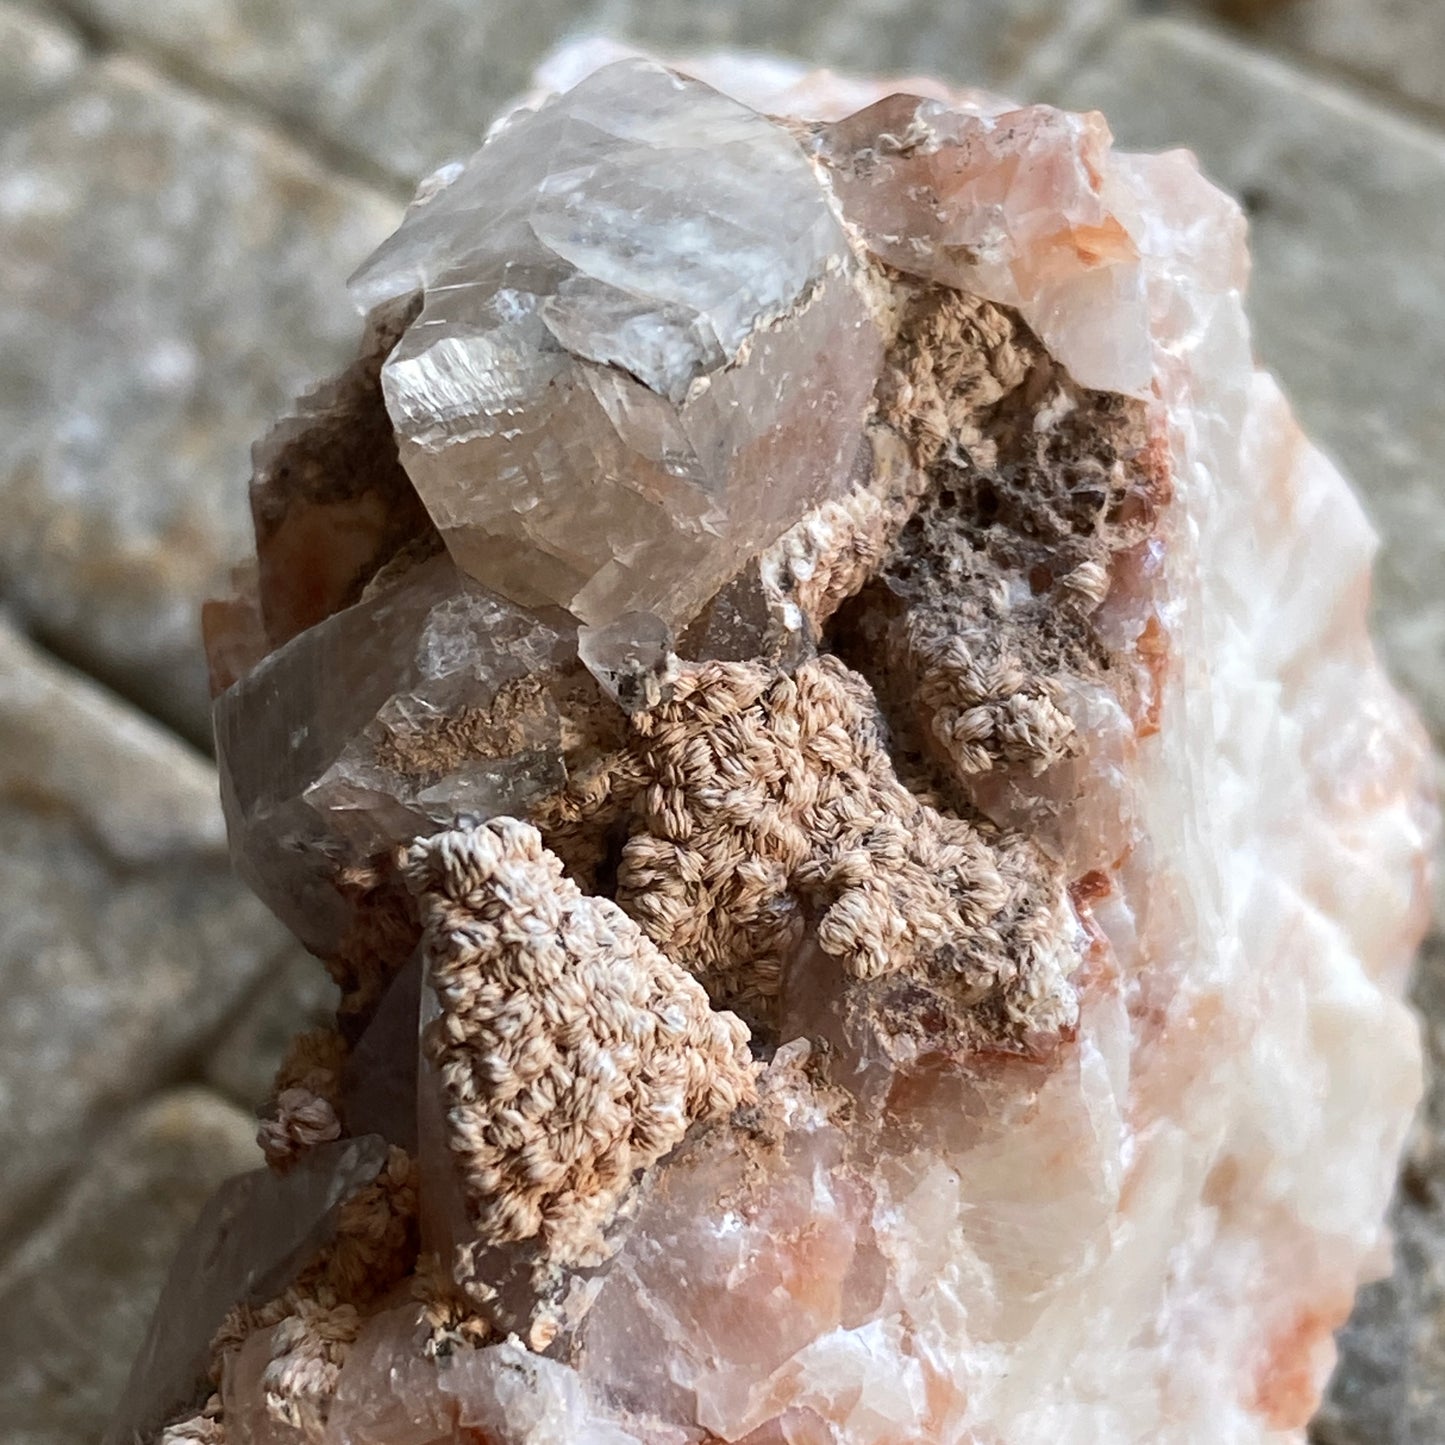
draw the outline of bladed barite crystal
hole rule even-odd
[[[276,1171],[315,1170],[357,1136],[387,1148],[385,1170],[336,1214],[334,1239],[266,1302],[237,1287],[209,1349],[211,1388],[173,1405],[166,1445],[706,1445],[1259,1444],[1301,1439],[1359,1278],[1382,1264],[1383,1209],[1420,1073],[1402,982],[1422,927],[1432,815],[1423,737],[1377,665],[1364,625],[1372,536],[1345,483],[1300,434],[1273,383],[1253,368],[1241,299],[1247,267],[1242,216],[1184,157],[1115,154],[1103,120],[938,88],[807,77],[771,62],[711,60],[678,72],[607,49],[569,55],[576,86],[511,111],[469,163],[443,169],[354,284],[371,325],[355,366],[305,401],[257,455],[258,566],[247,594],[207,615],[225,799],[237,864],[342,984],[338,1030],[297,1040],[261,1132]],[[132,1398],[170,1398],[145,1371]]]

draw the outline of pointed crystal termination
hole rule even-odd
[[[818,130],[815,141],[848,219],[860,227],[871,251],[905,273],[1017,308],[1079,384],[1133,394],[1146,394],[1151,378],[1145,274],[1138,244],[1119,215],[1128,206],[1124,187],[1107,165],[1111,135],[1103,117],[1037,106],[986,115],[901,93]]]
[[[672,631],[652,613],[625,613],[613,623],[579,629],[578,646],[580,659],[612,699],[629,712],[655,707],[667,694],[677,667]]]
[[[210,1341],[230,1309],[239,1303],[263,1301],[281,1291],[336,1231],[338,1211],[349,1196],[376,1178],[388,1158],[386,1142],[376,1135],[366,1135],[319,1145],[292,1171],[282,1176],[261,1169],[230,1179],[210,1200],[180,1248],[115,1419],[105,1437],[105,1445],[130,1445],[154,1432],[180,1408],[202,1395]]]
[[[238,866],[252,887],[310,948],[331,952],[346,924],[346,910],[332,883],[338,869],[383,854],[399,841],[436,830],[465,812],[482,816],[517,810],[564,781],[563,716],[569,686],[588,681],[576,664],[576,629],[562,613],[548,618],[521,608],[470,581],[442,554],[412,568],[400,582],[306,630],[272,654],[218,699],[215,720],[223,799]]]
[[[407,470],[460,568],[525,605],[560,604],[585,623],[607,625],[627,612],[652,612],[674,629],[687,623],[740,567],[823,499],[846,486],[881,355],[881,337],[856,284],[857,263],[813,167],[790,134],[742,105],[651,63],[628,62],[603,70],[563,97],[512,120],[362,268],[352,284],[363,305],[379,305],[420,291],[423,307],[382,369],[382,382]]]

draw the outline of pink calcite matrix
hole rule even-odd
[[[1302,1440],[1358,1283],[1386,1266],[1385,1204],[1421,1080],[1416,1026],[1400,995],[1424,925],[1433,818],[1424,734],[1382,674],[1365,628],[1374,535],[1345,481],[1307,441],[1249,349],[1245,221],[1186,154],[1118,154],[1102,119],[914,82],[862,82],[725,56],[669,70],[602,43],[559,54],[470,162],[442,170],[355,283],[370,324],[356,365],[309,397],[256,454],[257,566],[240,596],[207,612],[224,793],[239,868],[342,985],[338,1029],[297,1041],[261,1130],[271,1167],[212,1208],[171,1284],[111,1438],[259,1445],[945,1445],[1245,1445]]]

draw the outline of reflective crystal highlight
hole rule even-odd
[[[265,659],[216,702],[216,731],[223,799],[239,868],[253,888],[308,945],[320,951],[335,947],[348,915],[331,882],[339,866],[383,855],[397,842],[469,813],[484,816],[518,809],[563,781],[561,693],[567,673],[576,673],[575,629],[564,615],[542,617],[478,586],[441,555],[411,568],[404,580],[308,629]]]
[[[586,623],[609,624],[624,613],[653,611],[672,627],[686,622],[734,571],[822,498],[841,489],[860,437],[881,341],[854,280],[856,268],[841,226],[804,153],[789,133],[706,87],[645,62],[625,62],[600,72],[566,95],[510,120],[439,193],[422,203],[354,280],[357,296],[368,306],[420,289],[424,306],[383,368],[383,384],[407,469],[460,567],[525,605],[561,604]]]

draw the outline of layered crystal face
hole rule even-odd
[[[672,628],[686,623],[734,572],[824,497],[841,492],[858,445],[881,346],[841,224],[804,153],[786,131],[708,88],[644,61],[611,66],[535,112],[517,115],[440,191],[415,208],[399,231],[355,277],[355,294],[367,306],[420,292],[423,306],[381,371],[405,466],[460,568],[525,605],[561,605],[587,624],[608,625],[627,612],[654,613]]]
[[[257,456],[258,564],[248,592],[209,617],[226,813],[239,866],[342,986],[337,1029],[300,1037],[280,1073],[260,1134],[278,1184],[228,1194],[180,1261],[114,1442],[162,1424],[165,1445],[835,1445],[1298,1442],[1359,1278],[1379,1266],[1392,1164],[1419,1089],[1418,1045],[1400,990],[1424,921],[1433,814],[1423,736],[1377,664],[1364,623],[1373,537],[1351,493],[1253,364],[1241,300],[1248,265],[1242,216],[1183,156],[1117,155],[1099,117],[714,60],[703,82],[637,59],[587,72],[570,91],[513,111],[471,161],[440,173],[355,284],[372,323],[356,365],[306,400]]]
[[[333,883],[337,868],[381,856],[397,842],[458,818],[520,811],[565,781],[564,711],[577,681],[576,628],[564,614],[541,616],[481,588],[440,554],[409,569],[404,585],[386,588],[304,631],[270,655],[218,698],[215,717],[223,801],[239,865],[253,888],[310,947],[333,949],[346,925]]]

